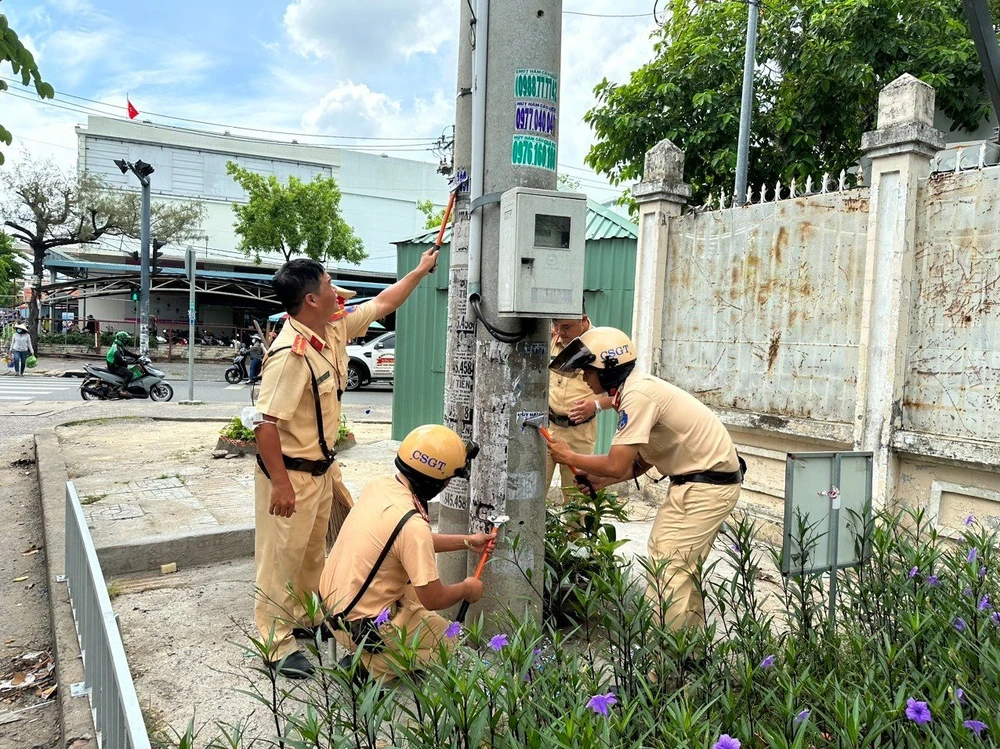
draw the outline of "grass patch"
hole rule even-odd
[[[109,496],[107,492],[100,494],[86,495],[79,500],[81,505],[88,505],[93,504],[104,499]]]
[[[124,592],[124,586],[118,581],[112,581],[107,584],[107,592],[110,599],[113,600]]]

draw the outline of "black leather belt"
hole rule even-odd
[[[309,473],[314,476],[323,476],[329,469],[335,461],[335,453],[334,456],[328,459],[316,460],[310,460],[298,458],[294,458],[282,455],[283,462],[286,469],[296,471]],[[271,478],[259,453],[256,457],[257,464],[260,468],[266,477]]]
[[[573,422],[568,416],[555,413],[550,409],[548,413],[549,422],[561,427],[570,427],[581,426],[593,420],[595,417],[593,416],[581,422]]]
[[[670,476],[670,482],[673,487],[689,483],[702,483],[714,485],[732,485],[742,483],[746,470],[746,461],[738,455],[739,469],[733,472],[715,471],[707,471],[674,476]]]

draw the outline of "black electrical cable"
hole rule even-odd
[[[486,319],[481,310],[481,298],[479,294],[472,294],[468,299],[477,318],[484,326],[491,336],[502,343],[515,344],[523,340],[528,334],[526,330],[519,333],[509,333],[498,330],[491,325]]]

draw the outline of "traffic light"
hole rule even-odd
[[[131,296],[131,300],[134,302],[138,302],[139,293],[138,289],[133,289]]]
[[[150,260],[150,275],[153,276],[157,275],[162,269],[159,264],[162,256],[160,249],[165,246],[166,242],[161,242],[153,237],[152,242],[152,252]]]

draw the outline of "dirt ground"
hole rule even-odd
[[[0,452],[0,505],[3,509],[3,521],[0,525],[0,634],[0,749],[39,749],[59,746],[59,709],[50,655],[52,647],[41,505],[34,468],[34,443],[30,438],[5,441]]]

